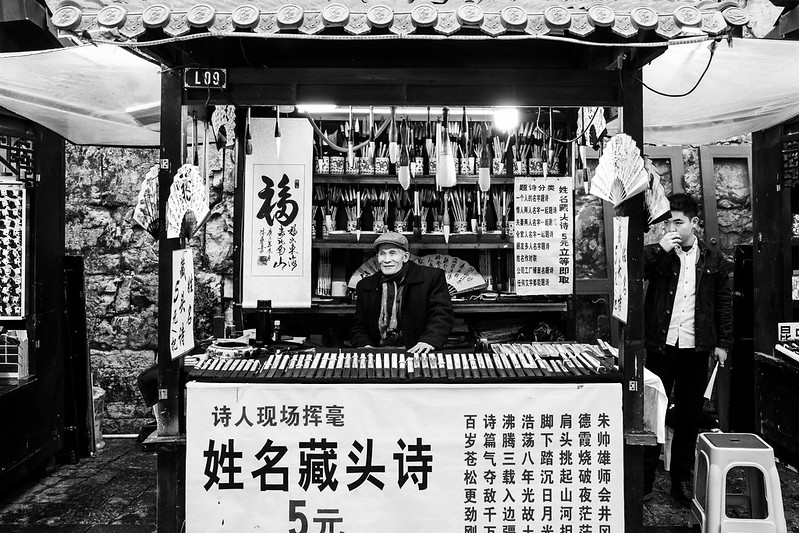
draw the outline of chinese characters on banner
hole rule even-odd
[[[572,384],[379,385],[359,384],[323,384],[301,388],[291,384],[230,384],[193,382],[188,385],[186,493],[187,532],[260,530],[266,533],[325,533],[430,531],[460,533],[553,533],[558,532],[609,533],[624,532],[623,447],[620,384],[608,383]]]
[[[614,220],[613,272],[613,303],[612,316],[625,323],[627,322],[628,310],[628,286],[629,288],[627,250],[629,218],[616,216]]]
[[[191,248],[173,250],[172,263],[172,290],[170,332],[170,352],[173,359],[182,355],[194,347],[193,327],[194,323],[194,310],[195,280],[193,258],[193,252]]]
[[[0,184],[0,285],[3,289],[0,293],[0,318],[20,318],[24,317],[25,293],[25,247],[26,215],[25,211],[26,199],[24,185],[17,183],[12,184]]]
[[[251,126],[253,153],[247,157],[245,172],[245,194],[243,252],[244,272],[242,285],[244,307],[254,307],[256,300],[271,299],[274,307],[309,307],[311,300],[311,255],[310,228],[312,130],[306,119],[282,119],[280,123],[282,146],[279,157],[274,142],[275,119],[252,119]]]
[[[573,183],[571,177],[516,177],[514,189],[515,220],[514,231],[515,269],[515,290],[518,295],[538,295],[573,294]]]

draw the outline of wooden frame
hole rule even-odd
[[[715,159],[747,159],[747,163],[750,191],[752,190],[752,151],[749,145],[719,146],[713,146],[703,146],[699,148],[702,180],[703,202],[702,209],[704,213],[705,229],[705,240],[713,245],[718,245],[720,235],[718,225],[718,213],[715,193],[714,166]],[[715,194],[707,194],[712,190]]]

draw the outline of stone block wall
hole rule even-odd
[[[66,254],[83,256],[85,268],[86,308],[88,338],[94,382],[106,391],[103,433],[137,433],[142,425],[153,418],[152,410],[146,406],[138,389],[137,375],[155,362],[157,346],[158,292],[158,243],[131,219],[142,179],[158,158],[157,150],[91,147],[67,145],[66,160],[67,178],[66,221]],[[210,167],[213,172],[209,183],[212,213],[207,223],[190,242],[196,253],[196,340],[208,337],[211,332],[212,316],[225,313],[224,280],[232,271],[233,231],[232,218],[233,164],[231,150],[227,150],[228,161],[223,167],[220,155],[213,150]]]

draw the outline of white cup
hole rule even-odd
[[[347,283],[343,281],[333,281],[331,287],[331,297],[345,297],[347,294]]]

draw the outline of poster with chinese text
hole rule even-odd
[[[194,533],[256,530],[265,533],[284,533],[288,531],[364,533],[554,531],[624,532],[624,471],[621,387],[618,383],[502,384],[321,384],[306,388],[291,384],[232,384],[192,382],[188,384],[187,415],[186,498],[187,531]]]
[[[26,283],[25,271],[26,193],[23,183],[0,183],[0,288],[0,318],[8,319],[23,318],[25,314],[25,293]]]
[[[629,288],[627,249],[629,217],[617,217],[614,220],[613,272],[613,305],[612,316],[625,323],[627,322],[628,310],[628,286]]]
[[[515,292],[520,295],[572,295],[574,277],[573,254],[573,181],[571,177],[516,177],[514,181],[514,226]]]
[[[253,153],[246,158],[243,246],[243,307],[255,307],[256,301],[263,299],[271,300],[274,307],[309,307],[311,302],[311,253],[310,230],[312,163],[312,128],[306,119],[280,119],[281,141],[279,154],[274,140],[275,119],[252,119],[251,126]]]
[[[173,359],[183,355],[194,347],[193,327],[194,323],[195,280],[193,258],[193,252],[191,248],[173,250],[172,259],[172,290],[170,332],[170,354]]]

